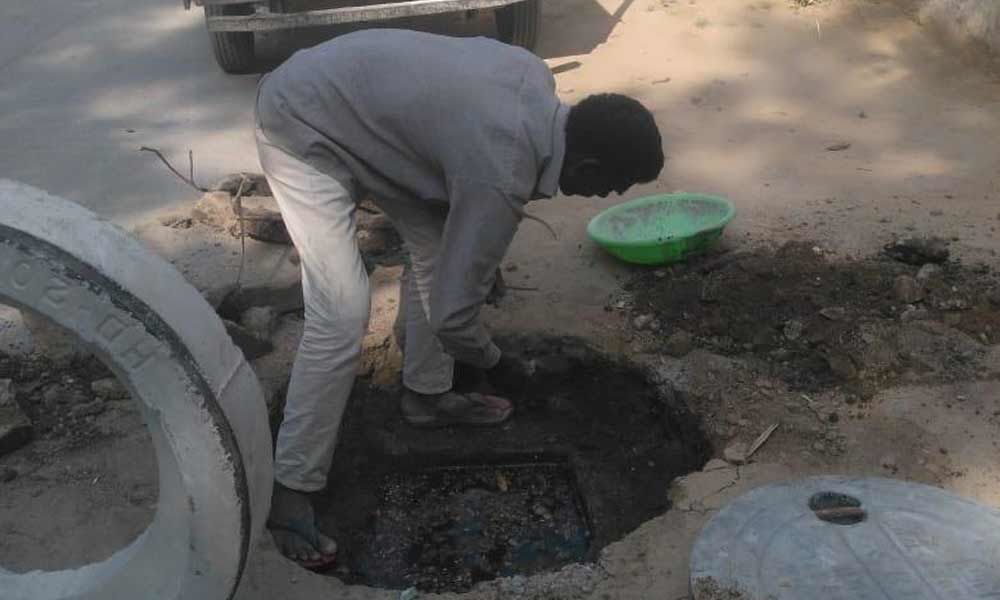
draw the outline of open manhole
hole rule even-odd
[[[368,576],[392,587],[463,588],[478,580],[536,571],[586,559],[590,543],[590,530],[571,470],[565,462],[529,462],[517,464],[477,465],[434,467],[390,474],[383,482],[379,507],[373,520],[373,535],[365,556],[358,557]]]
[[[335,575],[349,582],[400,589],[414,586],[423,591],[462,591],[481,581],[518,574],[526,575],[596,558],[602,548],[671,508],[667,493],[672,480],[702,467],[711,451],[699,421],[671,393],[662,391],[638,367],[609,359],[575,339],[528,337],[504,340],[535,367],[528,380],[490,382],[518,406],[513,420],[501,428],[422,430],[403,424],[398,411],[399,392],[377,392],[360,383],[346,414],[326,496],[320,507],[321,525],[336,536],[343,561]],[[460,389],[469,382],[460,374],[455,385]]]

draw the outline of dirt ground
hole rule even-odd
[[[696,345],[725,356],[742,358],[796,390],[812,393],[842,388],[855,399],[868,400],[879,390],[905,381],[926,383],[975,379],[988,369],[982,362],[986,349],[1000,341],[1000,281],[985,263],[971,268],[949,263],[945,268],[931,262],[915,267],[886,256],[841,262],[826,259],[820,247],[810,242],[788,242],[777,249],[742,253],[726,253],[638,276],[624,284],[638,340],[644,351],[680,355]]]
[[[507,255],[507,281],[525,287],[486,312],[488,321],[499,334],[575,338],[642,371],[665,397],[696,414],[717,460],[775,424],[779,426],[747,465],[716,460],[677,480],[671,472],[644,493],[671,510],[628,525],[589,561],[528,577],[511,576],[476,584],[470,592],[421,598],[689,599],[688,552],[698,531],[726,502],[760,484],[820,474],[888,476],[937,485],[999,509],[1000,326],[997,285],[1000,215],[1000,71],[984,56],[948,47],[919,27],[892,3],[866,0],[825,0],[804,8],[792,1],[680,0],[547,0],[540,52],[557,74],[558,92],[568,103],[606,89],[635,95],[656,113],[669,159],[660,181],[629,191],[628,197],[681,189],[730,197],[739,211],[717,255],[669,269],[627,267],[612,260],[586,239],[585,224],[595,213],[621,199],[556,198],[528,208],[554,225],[560,238],[527,221]],[[77,564],[105,556],[143,529],[155,504],[155,465],[129,403],[107,399],[80,418],[44,420],[35,443],[0,460],[0,564],[17,569]],[[236,274],[240,244],[201,225],[179,230],[154,223],[138,233],[204,289]],[[400,598],[399,589],[388,591],[303,573],[279,557],[266,540],[248,574],[241,598]],[[7,369],[21,400],[30,416],[60,415],[60,398],[97,395],[89,386],[101,372]],[[883,247],[908,236],[939,236],[949,243],[950,256],[937,272],[885,256]],[[292,314],[282,319],[272,357],[255,363],[265,380],[286,366],[296,335]],[[247,256],[273,274],[293,270],[292,258],[251,241]],[[392,322],[394,273],[376,288],[376,328]],[[440,448],[461,441],[447,436],[427,444]],[[280,396],[280,375],[270,389]]]

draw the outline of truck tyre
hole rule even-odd
[[[496,19],[498,34],[501,41],[530,50],[534,50],[537,40],[541,17],[541,11],[540,0],[524,0],[520,2],[499,8],[496,12]]]
[[[255,72],[256,64],[253,32],[215,32],[209,31],[213,50],[217,63],[226,73],[235,74],[246,74]],[[216,5],[206,4],[204,8],[206,17],[248,15],[253,13],[253,5],[248,4],[224,5]]]

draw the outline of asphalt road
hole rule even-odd
[[[137,151],[142,145],[158,148],[186,172],[189,150],[193,151],[196,181],[204,185],[229,172],[259,169],[252,134],[252,103],[258,76],[227,76],[215,65],[200,9],[185,11],[180,0],[10,0],[0,3],[0,146],[0,177],[24,182],[77,202],[119,223],[135,223],[175,204],[191,200],[193,192],[169,173],[152,154]],[[296,49],[322,41],[344,29],[319,29],[257,39],[266,63],[276,64]],[[391,25],[415,26],[443,33],[465,35],[492,34],[494,24],[488,14],[472,18],[461,15]]]
[[[168,173],[152,155],[137,151],[141,145],[155,146],[187,168],[187,149],[193,150],[198,181],[207,182],[224,173],[257,167],[250,125],[255,76],[227,77],[214,64],[200,9],[185,12],[179,0],[82,0],[71,2],[56,0],[0,2],[0,140],[0,176],[28,183],[80,203],[121,223],[141,219],[151,211],[191,197],[190,190]]]

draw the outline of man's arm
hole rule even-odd
[[[485,370],[491,368],[499,361],[501,353],[478,318],[482,307],[493,285],[496,271],[504,257],[520,222],[524,203],[508,192],[491,185],[455,176],[449,182],[449,211],[439,254],[431,300],[430,323],[446,351],[457,360]]]

